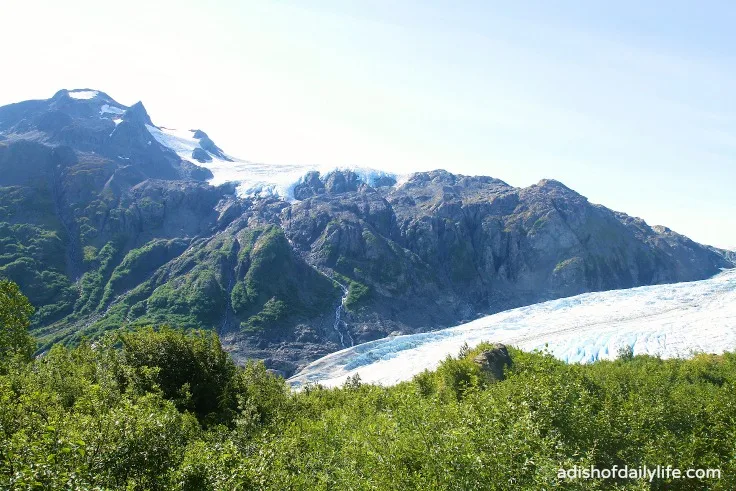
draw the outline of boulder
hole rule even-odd
[[[505,344],[495,344],[493,348],[489,350],[485,350],[476,356],[473,361],[477,364],[486,375],[488,375],[492,382],[500,381],[504,379],[504,368],[511,366],[512,361]]]

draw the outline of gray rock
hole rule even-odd
[[[286,376],[284,372],[280,370],[271,368],[267,368],[269,369],[266,369],[266,372],[272,375],[283,378],[286,378]]]
[[[372,183],[374,187],[389,187],[393,186],[397,183],[396,179],[390,176],[384,175],[386,176],[380,176],[375,179],[373,183]]]
[[[210,162],[212,161],[212,157],[204,150],[201,148],[195,148],[192,153],[192,158],[196,160],[201,163]]]
[[[325,191],[325,186],[320,177],[320,173],[315,171],[307,173],[298,184],[295,185],[294,190],[294,197],[299,200],[303,200],[324,193]]]
[[[357,191],[360,184],[360,180],[356,173],[349,171],[336,171],[330,173],[326,176],[325,189],[328,193],[337,194],[353,191]]]
[[[199,139],[199,143],[202,149],[206,150],[210,154],[227,161],[232,161],[211,139],[205,135]],[[200,133],[203,134],[203,132]]]
[[[477,355],[473,360],[480,368],[483,373],[486,374],[491,382],[496,382],[504,379],[504,369],[511,366],[512,361],[504,344],[496,343],[491,350],[486,350]]]
[[[126,121],[153,126],[153,124],[143,104],[140,101],[129,107],[123,115],[122,119]]]

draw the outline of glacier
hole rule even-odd
[[[381,177],[391,177],[397,180],[402,176],[387,171],[358,167],[345,168],[296,164],[282,164],[278,165],[258,163],[237,158],[226,154],[226,160],[211,154],[212,160],[208,162],[196,162],[197,165],[209,169],[214,177],[208,182],[215,186],[229,182],[237,183],[237,192],[240,197],[256,196],[260,197],[277,196],[290,201],[294,201],[294,187],[301,182],[306,173],[317,170],[323,179],[331,172],[337,170],[349,170],[357,174],[360,180],[371,185]],[[192,152],[201,145],[194,137],[195,130],[180,130],[146,125],[149,132],[160,144],[172,150],[183,160],[192,161]]]
[[[500,342],[526,350],[545,350],[554,356],[569,363],[587,363],[602,359],[615,359],[621,347],[632,347],[634,355],[647,354],[665,358],[688,357],[700,352],[716,354],[736,349],[736,269],[730,269],[706,280],[582,294],[497,313],[457,326],[430,332],[390,337],[361,344],[325,356],[308,365],[287,381],[296,390],[311,382],[329,387],[342,385],[348,377],[358,374],[363,382],[385,385],[391,385],[407,380],[427,369],[434,369],[448,355],[456,355],[464,344],[473,347],[484,341]]]
[[[223,152],[218,147],[216,152],[202,146],[202,138],[207,137],[204,133],[195,138],[199,130],[186,129],[177,129],[150,124],[144,125],[156,142],[172,151],[180,158],[210,170],[213,176],[208,182],[215,187],[227,183],[234,183],[237,194],[242,198],[253,197],[276,197],[292,202],[297,200],[294,195],[294,189],[304,178],[308,172],[315,171],[320,172],[320,178],[325,180],[331,172],[339,170],[349,170],[355,173],[362,182],[373,185],[381,178],[390,177],[396,181],[407,177],[390,171],[352,166],[317,166],[310,164],[269,164],[254,162],[234,157]],[[113,135],[130,107],[118,103],[103,92],[89,89],[72,89],[65,92],[69,97],[81,101],[87,101],[91,104],[99,103],[99,118],[112,121],[116,126],[108,136]],[[193,152],[197,149],[206,153],[210,160],[202,163],[193,157]],[[214,144],[211,139],[209,143]]]
[[[362,182],[373,185],[381,178],[390,177],[396,181],[408,177],[389,171],[353,166],[317,166],[309,164],[268,164],[249,161],[226,154],[219,149],[216,153],[202,147],[201,136],[195,139],[196,130],[186,130],[146,124],[145,127],[156,142],[172,151],[180,158],[210,170],[213,176],[208,182],[215,187],[227,183],[234,183],[238,195],[243,198],[250,197],[276,197],[289,201],[297,201],[294,195],[294,188],[301,183],[308,172],[315,171],[320,172],[320,178],[325,180],[331,172],[339,170],[349,170],[355,173]],[[124,116],[129,107],[118,103],[102,92],[89,89],[72,89],[66,91],[70,98],[82,101],[99,102],[99,118],[111,120],[117,126],[124,120]],[[205,150],[211,161],[200,162],[193,158],[194,149]],[[114,128],[110,136],[116,132]]]

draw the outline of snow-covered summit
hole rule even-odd
[[[295,200],[294,188],[303,182],[305,175],[312,171],[320,172],[320,179],[326,179],[333,170],[350,170],[356,174],[360,180],[370,185],[380,184],[382,178],[389,176],[395,181],[397,176],[391,173],[372,169],[360,168],[339,169],[331,167],[296,164],[291,165],[258,163],[234,157],[223,151],[202,129],[176,129],[154,124],[141,102],[128,106],[120,104],[104,92],[87,88],[82,89],[61,89],[52,99],[71,111],[75,116],[100,120],[109,120],[116,124],[108,133],[111,138],[117,133],[119,124],[125,121],[143,125],[157,143],[176,154],[181,159],[207,169],[214,175],[209,181],[213,186],[231,182],[236,183],[238,194],[243,197],[250,196],[276,196],[289,200]]]

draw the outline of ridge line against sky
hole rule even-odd
[[[491,175],[516,186],[527,186],[544,178],[556,178],[595,202],[667,226],[698,241],[722,247],[736,247],[736,200],[733,185],[736,180],[736,101],[732,94],[736,79],[734,58],[736,6],[726,2],[596,2],[452,2],[386,1],[364,2],[255,2],[131,1],[122,6],[83,0],[60,2],[29,0],[3,6],[4,29],[0,31],[6,77],[0,81],[0,104],[49,97],[58,89],[89,87],[103,91],[127,106],[142,99],[156,124],[177,128],[202,128],[227,152],[249,160],[276,164],[305,163],[318,167],[355,165],[404,172],[442,168],[457,173]]]

